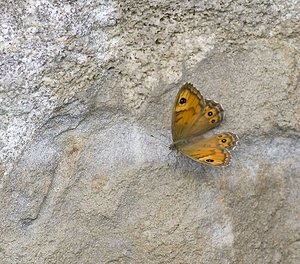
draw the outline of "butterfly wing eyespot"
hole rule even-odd
[[[182,97],[181,99],[180,97],[179,104],[181,104],[181,105],[186,103],[186,98]]]
[[[221,105],[221,104],[218,103],[212,100],[206,99],[205,102],[206,100],[205,115],[204,113],[205,117],[209,120],[208,123],[214,126],[219,124],[222,122],[224,114],[223,116],[223,113],[224,111]]]
[[[225,148],[229,149],[233,149],[236,145],[238,143],[238,139],[236,135],[230,132],[226,132],[221,134],[216,135],[216,137],[218,140],[218,144],[224,147]]]

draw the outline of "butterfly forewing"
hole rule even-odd
[[[172,134],[174,142],[180,139],[189,137],[191,129],[192,129],[195,123],[202,114],[204,110],[205,105],[205,101],[203,97],[198,90],[195,89],[192,84],[187,83],[180,89],[177,95],[174,106],[172,116]]]
[[[199,91],[191,84],[187,83],[180,89],[177,95],[174,106],[173,110],[172,121],[172,131],[173,141],[175,142],[178,140],[187,139],[191,137],[199,135],[219,125],[223,118],[223,110],[220,104],[217,103],[212,100],[205,100]]]

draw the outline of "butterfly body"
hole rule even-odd
[[[171,149],[175,149],[194,160],[205,164],[217,166],[225,166],[229,164],[231,156],[229,150],[234,148],[238,141],[238,139],[236,135],[230,132],[225,132],[220,134],[216,134],[210,137],[204,137],[202,134],[219,125],[224,117],[224,111],[221,105],[213,100],[205,99],[197,89],[191,83],[187,83],[182,86],[177,95],[173,109],[172,120],[172,133],[173,143],[170,147]]]

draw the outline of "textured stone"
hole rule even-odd
[[[2,2],[0,17],[1,87],[0,166],[1,179],[0,186],[0,263],[245,263],[300,263],[300,88],[299,84],[300,46],[300,1],[131,1],[32,1]],[[224,168],[214,168],[200,165],[169,150],[171,109],[178,89],[185,82],[192,82],[206,96],[222,103],[227,115],[222,125],[213,131],[232,131],[239,135],[240,143],[234,151],[231,166]]]

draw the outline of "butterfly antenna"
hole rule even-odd
[[[150,136],[153,138],[154,138],[160,141],[161,143],[162,141],[162,139],[151,134]],[[165,143],[167,142],[165,141],[162,143],[168,148],[169,148],[169,144]],[[160,133],[159,134],[165,138],[166,139],[168,138],[164,135]]]
[[[169,140],[169,137],[168,137],[164,134],[160,132],[155,132],[157,133],[161,136],[167,140]]]

